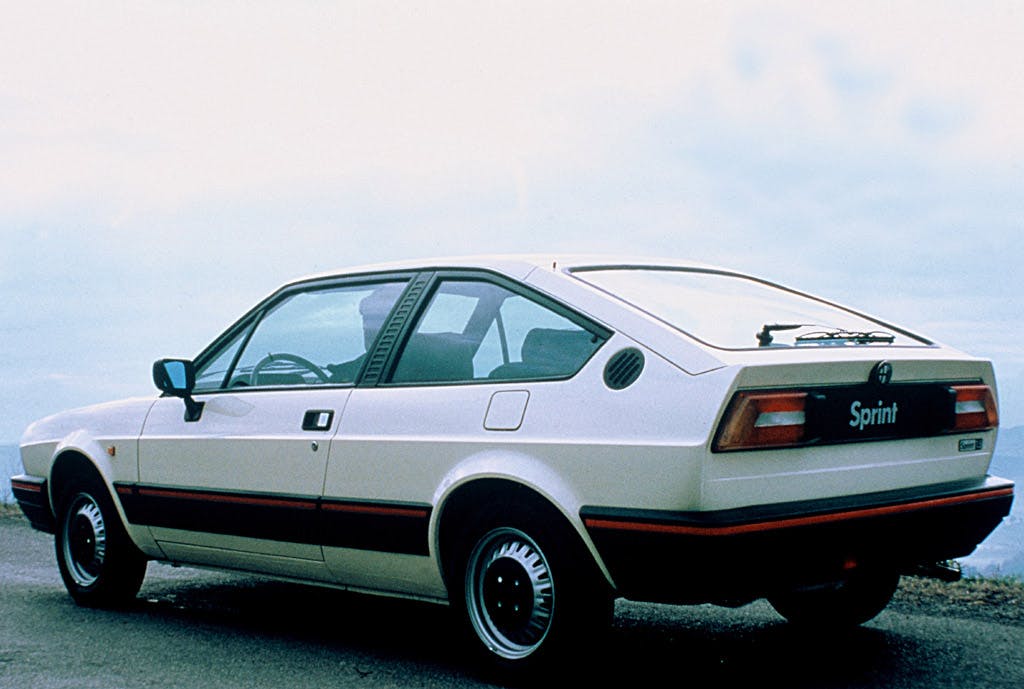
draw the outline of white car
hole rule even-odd
[[[137,595],[148,559],[245,571],[335,587],[449,603],[464,619],[472,648],[493,667],[525,673],[582,646],[609,621],[615,597],[682,603],[743,603],[765,596],[790,622],[831,627],[863,623],[885,608],[902,573],[949,574],[941,562],[966,555],[996,527],[1011,507],[1013,483],[987,475],[998,423],[993,366],[906,330],[812,296],[731,271],[672,261],[489,257],[365,267],[291,282],[252,309],[193,360],[161,359],[152,370],[160,395],[58,414],[29,426],[22,441],[23,474],[12,479],[14,493],[35,527],[55,534],[57,561],[69,593],[80,605],[113,605]]]

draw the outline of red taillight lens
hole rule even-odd
[[[986,430],[997,427],[999,422],[995,397],[991,388],[986,385],[956,385],[952,387],[956,395],[954,425],[951,432],[958,432]]]
[[[807,392],[782,392],[778,393],[764,392],[739,392],[733,399],[728,409],[713,447],[714,451],[794,446],[805,441]]]

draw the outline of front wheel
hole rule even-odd
[[[609,588],[600,576],[589,555],[568,528],[556,529],[542,519],[525,517],[484,519],[465,544],[460,592],[453,592],[453,602],[462,612],[474,647],[486,668],[508,675],[528,676],[552,665],[552,660],[591,651],[603,631],[609,626],[613,610],[613,601]]]
[[[61,503],[55,543],[58,566],[67,591],[80,606],[110,606],[127,602],[138,593],[145,573],[146,559],[129,539],[105,486],[97,478],[80,480],[70,487]]]

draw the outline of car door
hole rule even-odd
[[[319,508],[331,442],[369,348],[405,285],[402,280],[371,281],[298,287],[275,296],[232,330],[198,360],[194,398],[202,407],[198,420],[186,420],[182,400],[169,397],[159,399],[146,420],[139,446],[139,484],[133,487],[128,519],[146,525],[169,559],[317,578],[324,576]]]
[[[349,585],[389,589],[422,596],[444,596],[444,586],[430,557],[429,524],[433,508],[431,501],[451,468],[472,455],[515,445],[535,403],[530,395],[539,397],[543,415],[549,417],[556,386],[579,371],[606,339],[609,332],[509,281],[492,276],[466,275],[440,272],[426,294],[424,307],[400,339],[402,346],[383,367],[379,381],[368,381],[354,390],[332,445],[332,459],[325,482],[325,506],[337,501],[345,508],[327,518],[332,540],[325,544],[325,559],[333,574]]]

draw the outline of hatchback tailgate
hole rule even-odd
[[[911,358],[900,360],[836,360],[797,364],[764,364],[744,366],[739,372],[711,442],[702,487],[702,509],[712,511],[800,501],[834,499],[951,484],[984,483],[991,459],[998,422],[992,366],[984,360]]]

